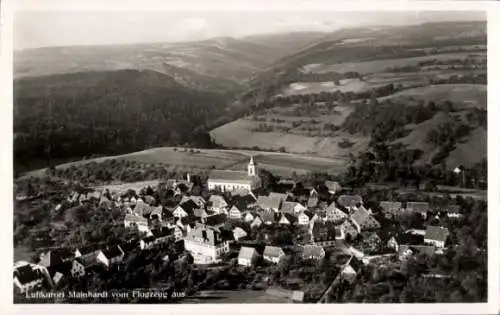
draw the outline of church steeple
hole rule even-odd
[[[255,176],[256,176],[255,164],[253,158],[253,156],[251,156],[250,161],[248,165],[248,176],[252,177]]]

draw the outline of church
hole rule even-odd
[[[223,192],[228,192],[236,190],[246,190],[250,191],[259,187],[260,185],[260,179],[256,171],[256,165],[254,162],[253,157],[251,157],[247,167],[247,171],[219,170],[215,170],[210,173],[208,180],[208,190],[219,190]]]

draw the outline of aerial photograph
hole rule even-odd
[[[178,304],[211,303],[487,303],[488,298],[487,97],[487,16],[485,11],[226,11],[28,10],[15,12],[13,23],[13,263],[13,304]]]

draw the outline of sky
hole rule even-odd
[[[484,12],[478,11],[432,11],[413,11],[393,12],[387,11],[361,12],[317,11],[207,11],[171,11],[83,10],[19,10],[14,13],[14,50],[30,48],[56,46],[126,44],[133,43],[186,41],[201,40],[216,37],[242,37],[247,35],[304,31],[315,31],[330,32],[344,27],[374,25],[393,25],[416,24],[424,22],[467,20],[486,20]]]

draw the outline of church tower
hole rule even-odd
[[[252,177],[256,176],[256,171],[255,164],[253,158],[253,156],[252,155],[249,163],[248,166],[248,176]]]

